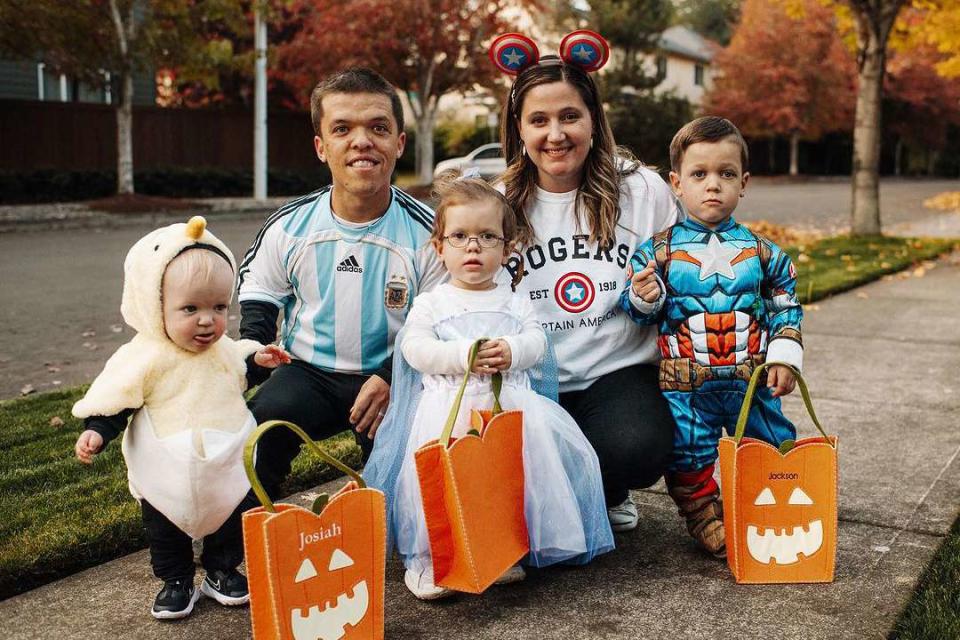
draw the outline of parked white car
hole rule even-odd
[[[506,163],[502,153],[502,145],[498,143],[490,143],[479,147],[463,157],[450,158],[440,162],[435,166],[434,178],[445,171],[456,169],[462,172],[475,167],[483,178],[489,178],[503,173],[506,168]]]

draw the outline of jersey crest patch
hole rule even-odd
[[[394,274],[389,279],[386,285],[384,295],[384,304],[389,309],[402,309],[407,306],[409,294],[409,288],[405,276]]]
[[[581,273],[571,272],[560,277],[555,285],[554,296],[557,303],[561,308],[570,313],[580,313],[589,308],[595,299],[595,288],[590,278]]]

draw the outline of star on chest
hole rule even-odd
[[[704,280],[713,275],[717,275],[731,279],[735,279],[733,265],[740,261],[741,255],[745,250],[735,246],[731,243],[723,243],[715,233],[711,233],[709,241],[704,248],[689,250],[687,253],[698,262],[700,267],[699,280]]]

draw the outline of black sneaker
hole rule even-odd
[[[155,619],[179,619],[190,615],[199,596],[199,592],[194,587],[192,579],[167,580],[156,597],[151,612]]]
[[[248,583],[246,577],[235,569],[229,571],[219,570],[208,572],[200,587],[200,591],[205,595],[224,605],[231,606],[246,604],[249,600]]]

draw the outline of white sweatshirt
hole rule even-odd
[[[578,228],[575,210],[577,192],[551,193],[538,188],[527,208],[527,215],[535,233],[534,243],[523,248],[525,275],[516,291],[529,299],[556,352],[559,369],[559,391],[564,392],[585,389],[601,376],[638,363],[655,363],[659,358],[656,342],[656,327],[641,327],[632,322],[619,305],[620,292],[626,281],[626,271],[630,256],[647,238],[677,222],[680,210],[667,184],[653,171],[642,168],[624,179],[620,201],[621,212],[614,246],[607,251],[600,250],[596,242],[589,242],[589,225],[584,217]],[[511,273],[516,271],[519,261],[514,255],[507,266]]]

